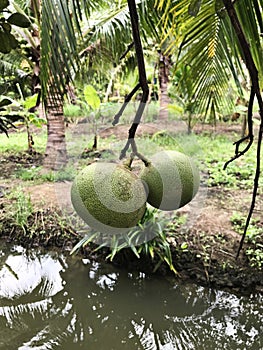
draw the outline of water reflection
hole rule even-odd
[[[32,349],[64,349],[111,350],[126,349],[132,350],[215,349],[253,349],[258,350],[263,348],[262,330],[262,296],[238,297],[233,294],[190,285],[179,285],[161,277],[150,277],[142,273],[114,269],[111,265],[103,265],[87,260],[81,261],[79,257],[73,258],[56,253],[46,253],[36,250],[29,252],[20,247],[13,247],[11,251],[4,245],[0,251],[0,348],[25,350]]]

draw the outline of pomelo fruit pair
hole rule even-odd
[[[80,172],[76,177],[73,183],[71,191],[71,200],[74,208],[80,217],[91,227],[103,233],[121,233],[135,226],[144,215],[146,208],[146,201],[151,205],[162,210],[175,210],[190,202],[197,192],[199,187],[200,179],[198,170],[191,158],[182,153],[174,151],[163,151],[156,154],[151,158],[149,163],[142,171],[139,177],[131,171],[125,166],[107,162],[98,162],[89,165]]]

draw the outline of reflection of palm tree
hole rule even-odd
[[[0,330],[1,342],[5,347],[5,349],[17,349],[22,345],[20,341],[35,339],[39,330],[44,334],[46,329],[50,323],[56,323],[57,314],[54,309],[51,297],[63,288],[59,276],[59,272],[62,268],[60,262],[47,255],[38,256],[38,251],[25,256],[25,252],[21,253],[16,252],[6,257],[6,255],[1,255],[0,284],[0,293],[1,297],[0,304]]]
[[[113,349],[121,348],[123,341],[123,349],[131,349],[135,339],[129,339],[128,334],[134,334],[132,320],[137,317],[138,309],[145,310],[143,301],[145,292],[143,284],[140,286],[125,278],[126,272],[116,273],[110,265],[105,271],[101,270],[99,264],[94,263],[85,267],[81,261],[76,261],[74,269],[65,269],[63,273],[63,282],[59,275],[63,267],[55,256],[52,260],[50,256],[32,253],[31,256],[20,255],[9,255],[7,263],[13,271],[12,275],[7,269],[3,263],[0,271],[1,291],[2,293],[6,282],[11,288],[5,298],[1,298],[0,314],[1,332],[1,342],[4,342],[5,349],[11,348],[11,344],[17,348],[24,349],[34,346],[40,346],[49,344],[55,348],[55,344],[63,349],[74,349],[74,339],[77,343],[77,348],[82,344],[90,345],[100,349],[105,349],[105,339],[111,339]],[[86,275],[87,279],[76,277],[76,270],[81,275]],[[48,275],[51,270],[56,271],[56,277]],[[30,284],[26,277],[31,275]],[[137,321],[141,320],[139,314]],[[4,336],[8,331],[8,337]]]
[[[11,348],[11,344],[22,350],[35,346],[49,346],[53,349],[58,348],[65,350],[69,350],[83,346],[92,349],[133,349],[136,344],[136,349],[145,349],[145,342],[152,342],[157,349],[161,343],[163,331],[167,328],[167,321],[164,316],[174,311],[173,299],[167,299],[167,281],[156,279],[146,280],[144,275],[139,273],[128,274],[123,270],[116,271],[112,265],[101,266],[95,262],[85,265],[77,259],[71,267],[67,269],[64,257],[60,260],[55,256],[51,257],[47,254],[42,255],[36,252],[27,257],[24,253],[16,255],[10,255],[6,261],[12,270],[12,275],[4,265],[0,271],[1,292],[7,278],[13,282],[13,287],[0,302],[1,341],[4,341],[5,349]],[[153,308],[153,300],[158,300],[158,313]],[[177,292],[176,304],[180,296]],[[181,295],[181,303],[185,302]],[[153,335],[150,341],[149,334]],[[8,337],[3,336],[8,332]],[[32,276],[28,282],[28,276]],[[105,340],[109,338],[109,343]],[[15,285],[14,281],[19,282]]]
[[[188,349],[190,343],[193,349],[203,348],[203,341],[210,348],[216,348],[219,343],[231,345],[234,349],[240,341],[248,342],[248,332],[259,332],[262,321],[262,315],[255,312],[255,308],[260,307],[261,300],[243,299],[230,294],[187,285],[170,285],[169,281],[159,276],[149,278],[140,272],[130,273],[124,270],[117,270],[111,265],[101,265],[95,262],[89,262],[85,265],[78,258],[71,260],[69,267],[63,256],[59,258],[57,254],[43,254],[37,251],[31,253],[14,251],[7,257],[7,253],[2,251],[0,258],[1,265],[0,274],[0,344],[6,350],[27,350],[32,348],[73,350],[82,348],[92,350],[119,350],[177,348]],[[230,322],[234,324],[240,339],[231,336],[227,337],[227,326]],[[259,345],[257,337],[250,341],[252,345]],[[236,310],[247,317],[236,318]],[[5,298],[3,291],[8,280],[10,288],[6,290]],[[211,338],[211,322],[214,326]],[[6,269],[6,262],[11,270]],[[236,307],[233,313],[233,303]]]

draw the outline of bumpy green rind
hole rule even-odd
[[[71,189],[71,200],[74,208],[78,214],[89,226],[98,231],[104,233],[120,233],[136,225],[145,213],[146,205],[146,195],[143,183],[135,174],[123,166],[112,163],[102,162],[90,164],[76,176]]]
[[[175,210],[189,203],[194,197],[198,191],[200,183],[200,175],[198,169],[190,157],[180,152],[170,150],[168,151],[163,151],[156,154],[150,159],[151,163],[145,167],[139,177],[144,181],[148,195],[147,202],[156,208],[163,210]]]

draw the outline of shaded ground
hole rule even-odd
[[[33,166],[38,166],[42,164],[43,156],[42,154],[36,152],[32,154],[26,153],[28,152],[24,152],[20,154],[12,154],[12,153],[5,155],[1,155],[0,164],[0,179],[6,180],[18,170],[22,168],[30,168]]]
[[[202,204],[197,200],[182,208],[178,211],[178,215],[187,215],[191,217],[191,213],[196,211],[195,205],[199,205],[198,214],[194,219],[192,226],[172,232],[170,239],[172,246],[172,251],[174,264],[181,278],[212,286],[229,288],[239,291],[263,291],[263,270],[250,267],[245,251],[248,244],[245,245],[238,260],[235,257],[241,236],[233,228],[230,218],[236,210],[246,215],[249,207],[251,194],[246,191],[235,191],[222,188],[211,188],[205,195]],[[37,184],[30,182],[25,182],[10,177],[21,165],[25,166],[40,165],[43,157],[39,154],[31,155],[24,153],[21,157],[10,155],[1,159],[0,164],[0,197],[1,235],[11,241],[15,240],[28,246],[40,244],[49,247],[57,246],[69,250],[81,239],[74,229],[74,220],[69,214],[65,215],[64,209],[71,206],[70,202],[69,191],[71,185],[70,181]],[[11,190],[22,186],[24,193],[29,194],[33,205],[33,209],[26,222],[18,225],[10,209],[15,206],[14,199],[7,197]],[[133,255],[128,256],[120,254],[113,263],[132,269],[152,270],[154,264],[148,260],[139,260]],[[96,259],[104,259],[108,252],[92,253],[91,248],[87,248],[82,254],[92,256]],[[141,128],[139,133],[148,133],[153,134],[161,129],[160,125],[156,128],[151,124]],[[120,126],[113,132],[119,138],[127,136],[127,126]],[[263,197],[257,200],[256,213],[262,213]],[[112,128],[107,128],[102,132],[101,137],[111,136]],[[167,274],[171,273],[164,264],[158,273]],[[179,248],[186,243],[187,249]]]

